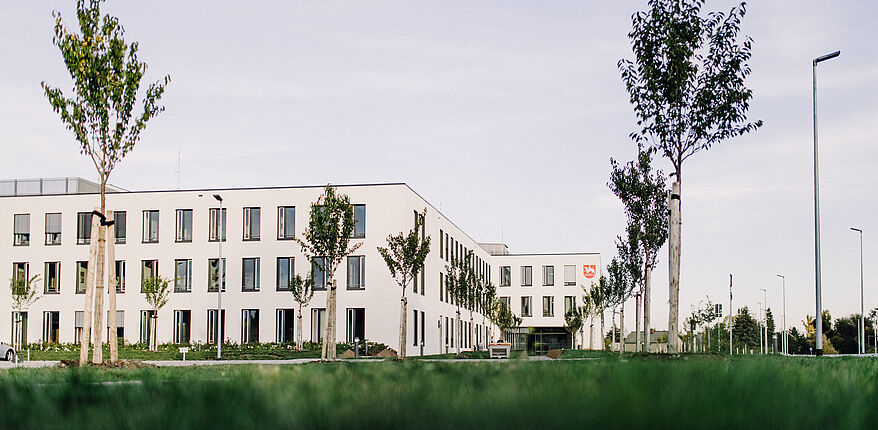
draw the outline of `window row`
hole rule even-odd
[[[542,296],[542,317],[555,317],[555,309],[554,296]],[[521,296],[520,311],[519,315],[522,317],[533,317],[533,311],[532,296]],[[565,315],[576,307],[576,296],[564,296],[564,314],[560,315],[561,316]],[[510,297],[506,296],[504,297],[500,297],[501,306],[506,309],[511,310],[510,305]]]
[[[553,265],[544,265],[542,268],[542,286],[555,286],[555,271]],[[576,265],[564,265],[564,286],[576,286]],[[520,286],[526,287],[533,285],[532,276],[532,266],[520,266]],[[512,280],[512,273],[511,266],[500,266],[500,287],[507,287],[511,286]]]
[[[462,348],[472,348],[474,344],[482,346],[486,344],[489,339],[489,326],[479,324],[461,319],[455,322],[455,317],[447,317],[439,316],[440,334],[444,331],[444,344],[447,353],[449,348],[453,348],[459,345]],[[455,336],[458,336],[457,341],[457,345],[455,342]]]

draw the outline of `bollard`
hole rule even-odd
[[[359,342],[359,338],[357,337],[356,336],[354,340],[355,358],[359,358],[359,350],[360,349]]]
[[[420,356],[423,356],[424,354],[424,343],[423,339],[420,343]]]

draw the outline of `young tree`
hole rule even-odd
[[[571,335],[571,348],[576,349],[576,344],[575,339],[577,332],[581,331],[584,323],[584,317],[583,310],[579,307],[575,307],[565,313],[565,328]]]
[[[10,283],[12,303],[12,308],[16,311],[12,314],[14,323],[12,345],[15,350],[22,350],[22,343],[27,341],[21,338],[21,327],[23,320],[22,316],[24,311],[39,299],[37,283],[40,279],[40,275],[35,275],[29,278],[20,273],[14,273]]]
[[[486,319],[490,322],[490,335],[489,339],[493,341],[493,331],[494,321],[493,316],[496,311],[496,306],[500,305],[496,293],[496,288],[491,281],[485,281],[481,300],[482,300],[481,312],[483,317],[483,325],[485,325]],[[486,346],[488,340],[486,338]]]
[[[100,6],[103,0],[77,0],[77,12],[80,34],[64,26],[60,12],[52,12],[55,20],[53,43],[59,48],[63,60],[73,81],[73,96],[68,98],[61,89],[42,81],[41,85],[52,107],[68,130],[72,131],[81,148],[81,152],[89,156],[97,171],[100,181],[100,214],[106,213],[106,184],[113,169],[136,144],[148,121],[165,109],[158,104],[171,77],[167,76],[149,85],[144,93],[139,93],[142,78],[148,66],[138,58],[138,42],[125,42],[125,31],[116,17],[101,14]],[[94,330],[95,344],[93,362],[102,362],[101,338],[103,331],[103,301],[105,246],[106,233],[103,224],[99,232],[96,264],[88,269],[95,272],[94,313]],[[88,329],[83,329],[80,364],[85,364],[89,346]],[[116,336],[110,336],[111,361],[118,360]],[[92,313],[91,305],[87,300],[84,316],[84,324],[90,324]],[[115,289],[110,289],[110,315],[115,315]],[[142,97],[142,111],[138,114],[134,110],[138,97]]]
[[[451,265],[446,265],[446,277],[445,275],[446,288],[456,307],[456,324],[457,336],[455,340],[456,353],[460,354],[461,336],[461,307],[466,307],[472,290],[472,283],[476,280],[467,262],[472,257],[472,251],[470,251],[460,258],[451,258]]]
[[[297,333],[296,348],[301,351],[303,346],[302,333],[303,328],[302,317],[303,307],[308,306],[314,294],[313,284],[313,280],[310,274],[304,280],[300,275],[296,274],[289,280],[289,288],[293,296],[294,300],[298,305],[297,324]]]
[[[151,307],[153,311],[152,322],[150,332],[150,338],[149,351],[157,351],[157,324],[159,311],[167,304],[170,292],[170,284],[171,280],[158,276],[154,276],[144,280],[142,288],[145,295],[145,300]],[[96,348],[101,347],[96,344]]]
[[[613,269],[618,273],[610,272],[614,287],[615,297],[615,304],[620,307],[620,330],[622,338],[620,352],[624,352],[624,342],[625,330],[624,310],[625,304],[633,295],[637,287],[641,284],[643,260],[639,250],[639,230],[630,226],[626,228],[627,240],[617,236],[617,250],[618,256],[613,260],[619,266]]]
[[[508,336],[513,336],[512,330],[514,330],[520,327],[522,319],[513,313],[508,307],[500,306],[498,311],[497,320],[497,325],[502,339],[512,343],[512,338]]]
[[[316,202],[311,204],[309,224],[303,235],[304,239],[296,238],[306,256],[312,261],[316,261],[326,275],[327,286],[328,290],[326,301],[327,324],[324,330],[324,340],[321,351],[321,360],[334,360],[336,356],[336,333],[335,329],[336,315],[336,299],[337,289],[334,277],[336,270],[345,258],[361,246],[362,242],[350,244],[355,225],[354,212],[348,196],[337,192],[333,187],[327,185],[323,193]]]
[[[746,116],[753,93],[744,83],[751,70],[747,63],[750,58],[752,41],[749,37],[739,38],[740,25],[746,9],[743,3],[731,9],[729,13],[713,12],[702,18],[701,11],[704,0],[649,0],[650,10],[637,12],[632,17],[632,29],[629,35],[635,60],[621,59],[618,65],[637,118],[638,129],[631,134],[632,139],[660,153],[672,163],[674,180],[670,197],[669,300],[669,353],[678,353],[680,238],[681,223],[680,204],[683,162],[698,151],[709,149],[712,145],[757,129],[762,125],[762,121],[748,122]]]
[[[605,328],[605,311],[610,305],[610,297],[612,293],[612,289],[610,283],[605,275],[601,275],[597,283],[593,283],[589,289],[583,297],[583,300],[591,303],[592,311],[592,315],[600,316],[600,333],[603,335]],[[590,340],[593,344],[593,329]],[[605,349],[605,345],[602,342],[602,349]]]
[[[407,300],[406,293],[409,283],[424,266],[424,262],[430,250],[430,237],[421,237],[420,230],[425,221],[426,207],[423,212],[417,215],[414,228],[406,234],[402,232],[396,235],[389,235],[387,238],[388,248],[381,247],[377,248],[384,260],[393,278],[401,288],[400,320],[399,337],[400,344],[399,349],[399,358],[403,360],[406,356],[407,336]]]

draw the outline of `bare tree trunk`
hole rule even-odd
[[[461,337],[460,339],[461,333],[461,327],[460,311],[459,306],[456,313],[456,329],[458,334],[457,338],[455,340],[456,354],[459,355],[460,353]]]
[[[91,227],[90,246],[86,286],[85,303],[83,314],[82,331],[80,338],[80,366],[84,366],[88,360],[88,353],[91,337],[91,329],[95,287],[95,270],[97,255],[98,234],[99,224],[97,217],[91,216]]]
[[[296,344],[297,350],[301,351],[303,346],[302,335],[302,329],[303,325],[302,316],[302,307],[300,304],[297,319],[297,335]]]
[[[650,353],[651,331],[650,323],[651,283],[652,268],[647,267],[645,271],[645,284],[644,301],[643,305],[644,309],[644,313],[643,317],[644,321],[644,346],[643,353]]]
[[[637,294],[635,302],[636,306],[635,311],[635,342],[633,352],[637,353],[641,346],[641,335],[642,333],[640,329],[641,305],[641,295]]]
[[[668,335],[668,353],[674,354],[679,352],[678,326],[679,314],[679,279],[680,275],[681,229],[681,206],[680,197],[681,187],[679,173],[676,179],[672,186],[672,190],[669,202],[670,209],[669,256],[669,312]]]
[[[594,317],[593,314],[590,318],[590,340],[589,349],[594,349],[594,339],[593,335],[594,329]]]
[[[323,351],[324,355],[323,359],[333,361],[336,357],[336,335],[335,330],[336,308],[336,296],[337,288],[335,279],[331,279],[330,285],[330,289],[327,295],[327,321],[324,333]]]
[[[94,343],[92,363],[103,363],[102,349],[104,324],[104,310],[103,306],[104,294],[105,255],[106,235],[106,227],[102,225],[99,228],[99,233],[96,263],[95,286],[94,306],[95,306],[93,337]]]
[[[624,329],[625,325],[624,316],[625,302],[623,301],[620,306],[620,335],[619,333],[620,339],[620,356],[624,352],[625,346],[625,333]]]
[[[116,294],[115,249],[115,227],[114,226],[108,226],[107,243],[108,278],[109,300],[108,319],[109,317],[109,335],[110,361],[114,363],[118,361],[118,348],[117,311]],[[114,217],[113,211],[108,211],[108,220],[113,221]]]
[[[153,319],[151,326],[150,345],[150,350],[154,352],[157,351],[157,332],[158,310],[154,308],[154,314],[152,319]]]
[[[399,348],[399,358],[403,360],[406,356],[407,332],[407,299],[405,295],[405,287],[404,285],[401,301],[400,327]]]
[[[601,314],[600,318],[601,322],[601,331],[600,336],[601,334],[601,340],[602,350],[606,350],[606,346],[604,341],[605,329],[605,320],[604,311],[602,311]]]
[[[329,341],[330,329],[329,320],[331,309],[331,277],[329,284],[328,282],[329,289],[326,293],[325,304],[325,320],[323,332],[323,338],[321,344],[321,360],[328,360],[328,350],[327,345]]]

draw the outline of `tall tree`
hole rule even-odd
[[[40,275],[34,275],[29,278],[24,273],[13,273],[13,277],[10,281],[10,285],[12,302],[12,307],[15,311],[13,314],[13,324],[14,322],[12,345],[15,350],[22,350],[22,342],[26,343],[27,339],[22,339],[23,312],[39,299],[37,283],[40,279]]]
[[[678,352],[679,289],[681,210],[680,202],[683,162],[698,151],[709,149],[712,145],[757,129],[762,125],[762,121],[748,122],[747,115],[752,92],[744,83],[751,71],[749,65],[752,41],[749,37],[739,37],[740,25],[746,10],[744,2],[731,9],[729,13],[715,12],[702,16],[703,0],[649,0],[649,10],[636,12],[632,17],[632,29],[629,33],[634,59],[621,59],[618,65],[636,115],[638,129],[630,134],[633,140],[662,154],[672,163],[674,180],[670,197],[669,298],[669,353]]]
[[[146,302],[150,305],[153,311],[152,320],[150,325],[149,346],[149,351],[157,351],[157,324],[159,312],[167,303],[170,292],[170,280],[159,276],[154,276],[144,280],[143,285],[143,290]],[[96,348],[100,347],[98,344]]]
[[[642,347],[644,353],[649,353],[649,333],[651,322],[651,274],[657,262],[658,251],[664,244],[668,235],[667,198],[666,180],[662,170],[652,170],[652,150],[644,149],[642,145],[638,145],[638,154],[636,160],[620,165],[611,157],[612,171],[608,185],[613,192],[623,202],[628,220],[628,229],[634,231],[638,240],[637,250],[643,262],[643,273],[641,279],[641,292],[643,296],[643,319],[644,341]]]
[[[89,156],[98,173],[100,181],[100,214],[106,213],[106,184],[113,169],[136,144],[148,121],[165,109],[158,104],[170,79],[168,75],[152,84],[143,92],[138,91],[148,65],[138,58],[138,42],[126,42],[124,29],[116,17],[101,14],[100,6],[104,0],[77,0],[78,34],[64,26],[60,12],[52,12],[55,20],[53,42],[59,49],[63,60],[73,81],[73,95],[67,98],[61,89],[42,81],[41,85],[52,107],[68,130],[72,131],[83,153]],[[94,332],[95,344],[93,361],[102,362],[101,336],[103,329],[103,299],[106,226],[102,225],[99,232],[96,264],[88,268],[95,273],[95,291],[85,296],[94,298]],[[85,364],[89,342],[89,330],[85,328],[81,342],[80,364]],[[111,361],[118,360],[117,339],[113,334],[109,339],[111,347]],[[87,301],[84,311],[84,324],[88,325],[92,315],[91,304]],[[110,315],[115,315],[115,289],[110,289]],[[135,107],[138,97],[142,98],[142,110],[136,114]]]
[[[430,236],[422,238],[420,233],[421,227],[425,221],[426,207],[423,212],[417,215],[414,228],[406,234],[402,232],[396,235],[389,235],[387,238],[388,248],[379,247],[377,248],[384,260],[393,278],[401,288],[400,318],[399,339],[400,343],[399,350],[399,358],[404,359],[406,355],[407,335],[407,302],[406,291],[409,284],[416,276],[423,266],[430,249]]]
[[[326,305],[327,322],[324,331],[324,339],[321,350],[321,360],[336,360],[336,299],[337,289],[335,279],[335,272],[344,259],[361,246],[362,241],[351,245],[350,242],[355,226],[354,212],[348,196],[338,192],[328,184],[316,202],[311,204],[309,224],[301,238],[296,238],[306,256],[323,270],[326,275],[327,286]]]
[[[622,338],[620,342],[620,353],[624,351],[624,337],[625,333],[624,316],[625,303],[632,297],[636,288],[641,284],[640,280],[643,274],[642,269],[642,257],[639,251],[639,230],[628,225],[626,229],[627,237],[617,237],[617,257],[614,257],[607,269],[612,293],[611,297],[613,305],[620,307],[620,330]]]
[[[296,348],[301,351],[303,346],[302,333],[303,328],[302,317],[303,307],[308,306],[314,294],[313,284],[313,280],[310,274],[304,279],[297,274],[289,279],[289,288],[293,296],[294,300],[298,305],[297,324],[297,333]]]

